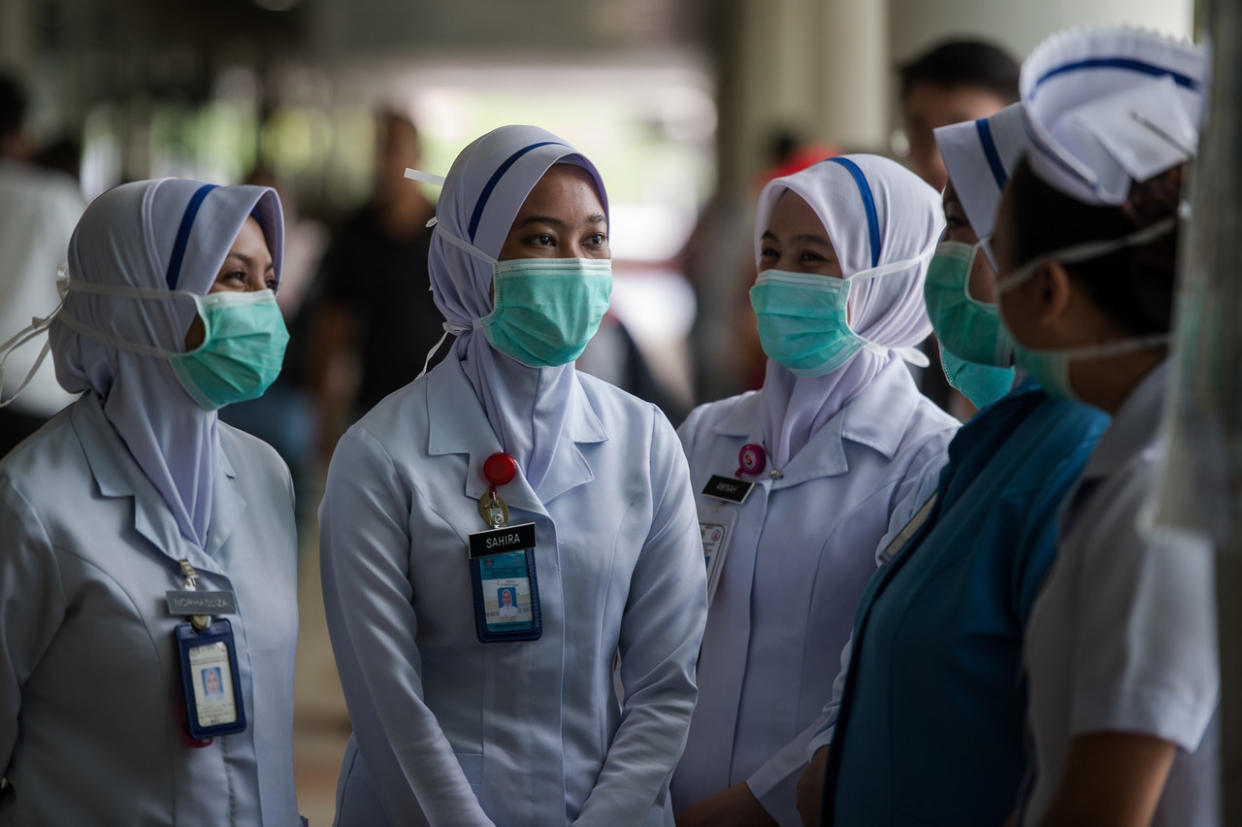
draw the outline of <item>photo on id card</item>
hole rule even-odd
[[[531,629],[534,621],[530,583],[525,550],[491,555],[479,561],[481,586],[486,624],[489,631],[500,632]]]

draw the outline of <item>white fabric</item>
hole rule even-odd
[[[34,317],[43,317],[54,311],[59,301],[56,285],[57,269],[65,259],[70,236],[85,206],[78,186],[67,176],[12,162],[0,162],[0,248],[4,253],[0,268],[0,342],[27,326]],[[45,363],[10,409],[29,415],[49,417],[74,398],[58,384],[51,363]],[[43,344],[39,341],[14,352],[5,364],[3,398],[9,398],[34,364]]]
[[[707,609],[703,556],[685,459],[671,426],[654,407],[588,375],[575,381],[561,440],[539,495],[520,476],[500,488],[514,523],[535,523],[535,569],[541,601],[543,635],[535,641],[483,644],[477,639],[466,535],[485,527],[476,505],[488,489],[481,465],[500,447],[459,361],[448,358],[425,376],[386,398],[346,433],[333,456],[321,512],[321,556],[327,621],[355,734],[342,765],[337,807],[338,825],[602,825],[673,825],[666,786],[686,736],[696,694],[695,667]],[[621,695],[613,693],[613,655],[620,654]]]
[[[446,329],[459,334],[452,353],[458,358],[504,450],[514,457],[530,485],[540,493],[559,439],[577,379],[573,364],[546,368],[530,368],[490,347],[478,323],[493,310],[490,292],[493,264],[527,195],[554,163],[572,163],[590,172],[606,214],[609,207],[604,186],[593,165],[560,138],[534,126],[506,126],[495,129],[470,144],[458,156],[447,175],[436,210],[436,224],[430,244],[429,273],[435,303],[446,318]],[[473,234],[469,231],[475,215],[479,218]]]
[[[1204,111],[1204,95],[1208,69],[1205,51],[1195,44],[1131,26],[1107,25],[1075,28],[1053,35],[1038,46],[1024,62],[1020,76],[1020,94],[1031,146],[1028,154],[1033,172],[1042,180],[1068,196],[1087,204],[1120,206],[1127,199],[1132,179],[1127,169],[1126,144],[1136,149],[1160,135],[1138,117],[1119,118],[1094,110],[1101,101],[1145,87],[1159,95],[1162,77],[1178,76],[1174,103],[1153,126],[1173,137],[1173,144],[1188,143],[1181,130],[1187,123],[1192,133],[1188,147],[1193,149]],[[1100,125],[1091,122],[1103,114],[1110,122]]]
[[[990,117],[936,128],[934,135],[949,178],[974,232],[979,239],[989,238],[994,231],[997,213],[1004,186],[1026,150],[1027,136],[1022,104],[1015,103],[1000,110]],[[991,159],[986,149],[988,137],[996,154]],[[983,249],[991,259],[990,245],[983,244]],[[1000,168],[993,169],[993,160]]]
[[[295,827],[299,824],[292,764],[292,713],[297,625],[297,552],[292,485],[285,465],[268,445],[220,422],[211,537],[206,549],[185,538],[162,498],[131,456],[96,396],[88,392],[0,462],[0,764],[11,786],[0,794],[0,825],[173,824],[202,825],[256,824]],[[227,616],[233,631],[248,726],[243,732],[217,737],[211,746],[195,750],[184,743],[182,683],[173,629],[186,620],[168,613],[164,593],[183,584],[178,561],[185,558],[199,571],[199,589],[234,591],[238,611]]]
[[[910,499],[931,468],[940,468],[958,423],[919,393],[902,361],[890,359],[877,377],[823,426],[776,478],[762,473],[744,505],[723,503],[700,493],[696,499],[702,532],[721,525],[724,536],[711,565],[723,567],[712,603],[699,662],[699,696],[684,756],[673,779],[674,807],[680,811],[738,782],[745,782],[766,810],[782,825],[799,825],[793,790],[807,760],[807,740],[825,724],[821,713],[839,670],[834,658],[850,635],[857,600],[877,567],[876,547],[894,520],[893,511]],[[752,392],[697,408],[678,431],[690,461],[694,489],[701,492],[711,475],[732,475],[742,445],[759,440],[762,413],[761,394]]]
[[[103,400],[103,411],[153,486],[165,500],[184,536],[203,547],[208,539],[217,446],[217,415],[198,406],[183,388],[165,358],[125,351],[79,333],[57,318],[48,330],[58,381],[70,392],[91,391]],[[192,197],[204,184],[180,178],[128,183],[102,194],[86,209],[69,245],[68,278],[88,283],[168,290],[166,279],[178,232]],[[284,225],[276,192],[264,187],[241,186],[213,188],[203,199],[189,231],[175,288],[205,295],[246,218],[256,209],[279,276]],[[112,297],[75,292],[68,294],[61,312],[102,334],[145,346],[183,353],[185,335],[197,312],[191,298],[171,301]]]
[[[848,303],[851,329],[881,348],[905,349],[922,341],[932,332],[923,297],[923,283],[934,248],[945,226],[939,194],[915,175],[893,161],[873,155],[846,155],[864,174],[875,205],[881,248],[874,266],[869,226],[860,189],[850,172],[836,161],[823,161],[793,175],[777,178],[766,184],[759,198],[754,233],[756,259],[778,199],[788,190],[801,197],[820,218],[847,279],[894,262],[916,260],[907,270],[852,283]],[[894,355],[865,348],[841,368],[820,377],[799,377],[769,358],[763,388],[763,435],[770,462],[778,469],[786,465],[821,427],[874,379]]]
[[[1025,644],[1029,691],[1029,722],[1034,741],[1035,775],[1022,823],[1039,824],[1060,784],[1072,738],[1089,733],[1113,731],[1147,734],[1179,747],[1152,824],[1156,827],[1215,827],[1219,822],[1219,683],[1213,549],[1208,542],[1186,535],[1146,535],[1138,529],[1141,509],[1156,481],[1163,444],[1157,432],[1168,373],[1164,364],[1148,375],[1123,404],[1092,456],[1062,512],[1058,558],[1031,614]]]

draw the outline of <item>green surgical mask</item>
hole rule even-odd
[[[1000,320],[996,304],[978,301],[969,295],[969,278],[972,264],[986,239],[974,245],[953,241],[940,243],[930,264],[924,287],[925,304],[936,335],[943,348],[959,359],[985,366],[1008,368],[1012,362],[1012,344]]]
[[[751,304],[756,314],[758,334],[765,354],[799,376],[814,376],[827,374],[848,363],[869,342],[849,328],[847,314],[850,281],[835,277],[769,269],[760,273],[749,293]]]
[[[1021,344],[1006,327],[1005,332],[1012,343],[1015,363],[1026,370],[1050,396],[1080,401],[1072,386],[1069,374],[1069,362],[1104,359],[1166,346],[1171,338],[1169,332],[1065,349],[1031,349]],[[1011,290],[1033,277],[1042,263],[1053,259],[1067,264],[1087,261],[1127,247],[1147,244],[1174,230],[1177,219],[1170,217],[1120,239],[1086,242],[1040,256],[997,281],[998,295]]]
[[[1004,397],[1012,388],[1016,372],[1013,367],[1004,368],[980,364],[958,358],[941,344],[939,349],[942,370],[949,384],[963,394],[977,409],[981,409]]]
[[[563,366],[577,359],[596,332],[609,307],[612,283],[610,260],[575,258],[525,258],[499,261],[493,265],[493,311],[478,321],[485,337],[495,349],[530,367]]]
[[[170,363],[174,372],[189,395],[203,408],[211,410],[230,404],[260,397],[279,376],[289,335],[272,290],[262,290],[248,293],[221,292],[199,297],[195,304],[207,330],[203,344],[192,351],[171,356]]]
[[[261,396],[279,375],[289,335],[272,289],[250,292],[223,292],[200,295],[185,291],[172,291],[70,281],[64,283],[64,291],[154,300],[174,300],[185,297],[193,300],[205,330],[203,343],[192,351],[180,352],[126,341],[87,326],[62,309],[56,318],[79,333],[124,350],[167,359],[181,385],[197,404],[208,410]]]

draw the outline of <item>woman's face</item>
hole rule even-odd
[[[943,205],[946,221],[945,240],[975,245],[979,240],[968,218],[951,182],[946,186],[943,196]],[[969,277],[969,294],[978,301],[990,303],[995,302],[995,289],[996,273],[986,255],[981,249],[974,258]]]
[[[1042,264],[1032,277],[1000,294],[996,302],[1005,324],[1018,342],[1031,349],[1055,349],[1072,344],[1077,337],[1076,326],[1081,320],[1072,306],[1069,278],[1060,263],[1050,260]],[[991,239],[1000,273],[1011,274],[1017,269],[1011,199],[1007,189],[998,210],[996,229]]]
[[[251,292],[267,289],[276,290],[276,282],[273,258],[259,223],[252,217],[248,217],[236,237],[208,293],[223,292]]]
[[[277,289],[273,258],[259,223],[252,217],[248,217],[233,242],[208,293],[227,292],[253,292],[265,289]],[[186,334],[185,345],[187,352],[201,346],[205,336],[205,330],[202,318],[196,315]]]
[[[518,213],[498,256],[499,260],[526,258],[567,258],[610,259],[607,219],[592,176],[583,168],[570,164],[554,164],[530,192]]]
[[[844,278],[843,270],[824,226],[812,208],[800,196],[787,189],[778,199],[762,237],[758,268],[760,272],[772,269],[790,272],[822,275],[827,277]]]

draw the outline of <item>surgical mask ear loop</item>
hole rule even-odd
[[[23,329],[0,345],[0,384],[0,397],[3,393],[3,382],[5,374],[5,364],[10,354],[30,341],[47,331],[53,321],[62,311],[67,293],[67,280],[64,264],[58,266],[57,279],[57,288],[60,300],[53,312],[45,317],[33,317],[30,325]],[[0,408],[6,407],[20,397],[42,365],[50,351],[50,339],[44,343],[34,363],[10,398],[6,400],[0,399]]]

